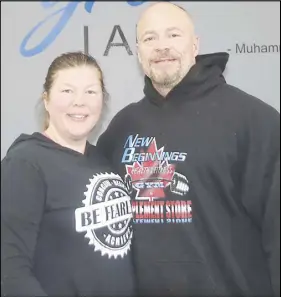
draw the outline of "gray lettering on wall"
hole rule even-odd
[[[106,49],[103,55],[106,56],[108,56],[109,51],[111,48],[112,47],[117,46],[121,46],[125,47],[126,51],[127,51],[128,55],[133,55],[132,51],[131,50],[123,32],[120,26],[119,25],[115,25],[112,32],[107,45],[106,48]],[[117,31],[118,31],[119,34],[122,40],[122,43],[114,43],[113,41]]]
[[[88,55],[89,53],[89,37],[88,30],[88,26],[84,26],[84,32],[83,30],[84,36],[84,53]]]
[[[263,44],[257,44],[255,43],[251,44],[241,43],[243,44],[236,43],[235,51],[239,54],[250,54],[255,53],[253,54],[260,53],[280,53],[280,45],[274,44],[267,45]]]

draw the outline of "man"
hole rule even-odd
[[[133,249],[137,280],[140,296],[280,296],[280,162],[280,117],[277,111],[263,102],[226,83],[223,75],[228,59],[228,53],[198,55],[198,42],[192,21],[187,12],[173,4],[160,2],[150,6],[142,15],[137,25],[138,57],[145,74],[144,98],[139,102],[130,104],[116,115],[105,132],[100,138],[97,145],[107,156],[125,180],[133,201],[135,235]]]

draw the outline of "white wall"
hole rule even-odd
[[[135,25],[140,14],[149,4],[139,2],[137,6],[132,6],[126,2],[87,2],[87,10],[93,4],[91,13],[85,10],[85,2],[79,3],[69,21],[54,41],[42,51],[32,56],[25,57],[20,50],[23,39],[40,21],[71,2],[45,2],[45,6],[50,6],[44,8],[41,2],[1,2],[1,136],[1,160],[14,139],[21,133],[31,133],[39,128],[35,105],[39,100],[48,66],[56,56],[66,51],[84,50],[83,27],[88,25],[89,41],[89,52],[99,61],[104,72],[107,87],[111,96],[110,109],[103,124],[104,130],[116,112],[131,102],[142,99],[143,77],[137,63],[135,52]],[[280,111],[280,2],[179,2],[175,2],[188,10],[193,16],[196,27],[201,40],[201,53],[206,53],[230,50],[230,58],[225,75],[228,82],[265,101]],[[28,41],[26,48],[31,49],[41,43],[59,20],[61,14],[57,14],[41,26]],[[122,46],[111,47],[107,56],[103,55],[113,29],[115,25],[119,25],[123,32],[130,48],[132,55]],[[270,52],[240,53],[236,51],[237,45],[240,49],[244,44],[248,46],[255,44]],[[117,31],[113,42],[122,42]]]

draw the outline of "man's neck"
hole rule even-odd
[[[44,134],[55,142],[62,146],[66,147],[70,149],[78,152],[82,154],[84,154],[86,146],[86,139],[77,140],[71,139],[67,139],[67,140],[61,136],[53,129],[49,126],[44,132]]]
[[[187,71],[181,75],[181,77],[177,79],[177,80],[170,84],[169,85],[157,84],[156,83],[152,81],[152,83],[153,87],[157,90],[159,94],[163,96],[165,98],[171,90],[177,86],[187,74],[190,70],[195,64],[195,59],[194,61],[189,67]]]
[[[166,97],[168,93],[172,90],[173,87],[166,87],[162,85],[157,85],[159,84],[152,83],[154,88],[158,91],[158,93],[164,97]]]
[[[183,79],[181,78],[176,81],[174,81],[174,82],[167,85],[159,84],[157,84],[152,81],[152,84],[153,86],[158,92],[160,94],[165,98],[171,90],[177,86],[180,82]]]

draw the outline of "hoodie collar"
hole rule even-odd
[[[15,149],[24,143],[31,142],[38,145],[38,146],[45,147],[51,149],[68,152],[68,153],[79,156],[89,156],[92,152],[93,149],[95,149],[95,146],[89,143],[88,141],[86,142],[85,153],[83,154],[67,147],[62,146],[40,132],[35,132],[31,134],[32,135],[23,133],[17,138],[16,138],[7,151],[7,155],[9,154]]]
[[[195,99],[203,95],[214,87],[221,83],[225,82],[223,75],[225,68],[229,58],[229,54],[225,52],[221,52],[217,53],[207,54],[197,56],[195,65],[192,66],[190,70],[178,85],[177,85],[164,97],[156,90],[152,84],[151,80],[145,75],[145,80],[144,93],[147,99],[152,103],[159,106],[166,105],[174,104],[183,100]]]

